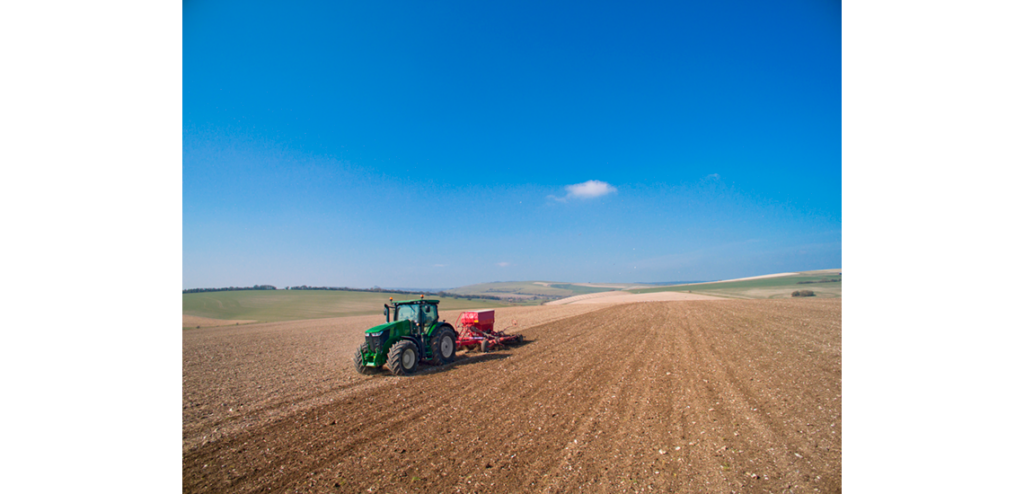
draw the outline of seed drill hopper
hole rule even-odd
[[[494,310],[482,310],[473,312],[466,311],[462,313],[457,324],[458,336],[456,343],[457,348],[479,348],[483,353],[493,349],[522,342],[524,337],[520,334],[508,334],[504,331],[495,331],[494,326]],[[517,326],[517,322],[513,320],[511,326],[506,329]]]

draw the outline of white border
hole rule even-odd
[[[3,483],[7,492],[71,491],[138,492],[178,492],[181,488],[181,341],[180,337],[182,60],[181,3],[113,2],[7,2],[0,10],[0,41],[3,70],[0,110],[3,174],[0,191],[4,214],[4,315],[2,352],[4,440]]]

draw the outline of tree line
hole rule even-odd
[[[346,287],[326,287],[324,286],[318,287],[302,285],[300,286],[285,287],[284,290],[317,290],[391,293],[411,295],[417,295],[421,294],[468,300],[473,299],[484,299],[501,301],[501,297],[484,295],[465,295],[442,291],[436,292],[428,292],[408,291],[392,289],[385,289],[378,287],[366,289]],[[255,285],[250,287],[195,288],[183,290],[183,294],[193,293],[231,291],[260,290],[278,290],[274,285]]]
[[[366,289],[346,287],[315,287],[302,285],[298,286],[287,287],[288,290],[325,290],[348,291],[364,292],[387,293],[391,293],[411,295],[430,295],[460,299],[475,299],[502,300],[500,297],[483,295],[465,295],[442,291],[435,292],[409,291],[376,287]]]
[[[271,285],[255,285],[251,287],[234,287],[212,288],[202,288],[184,289],[182,293],[218,292],[221,291],[232,291],[255,290],[276,290],[276,287]]]
[[[796,283],[799,284],[806,284],[823,283],[838,282],[841,280],[839,279],[831,279],[823,278],[823,279],[812,281],[800,281]]]

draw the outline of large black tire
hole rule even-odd
[[[438,329],[431,338],[431,349],[432,355],[431,364],[436,365],[443,365],[455,361],[456,343],[457,336],[454,330],[449,326],[445,325]]]
[[[374,373],[378,370],[376,368],[364,365],[362,357],[362,353],[367,351],[368,347],[366,343],[362,343],[354,356],[354,361],[355,367],[358,373],[365,375],[369,375]]]
[[[400,376],[410,375],[415,372],[420,358],[416,346],[412,341],[406,340],[400,340],[392,346],[388,354],[387,365],[393,375]]]

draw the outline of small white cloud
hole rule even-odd
[[[719,174],[715,173],[708,175],[705,178],[705,179],[716,180],[720,178]]]
[[[567,186],[566,189],[569,192],[568,197],[573,198],[593,198],[617,192],[616,188],[603,181],[590,180],[586,182]]]
[[[565,187],[567,194],[562,197],[550,196],[548,197],[560,202],[565,202],[570,199],[590,199],[618,192],[616,188],[605,182],[596,180],[589,180],[582,183],[569,185]]]
[[[496,265],[500,267],[506,267],[510,265],[512,263],[506,262],[500,262],[496,264]]]

